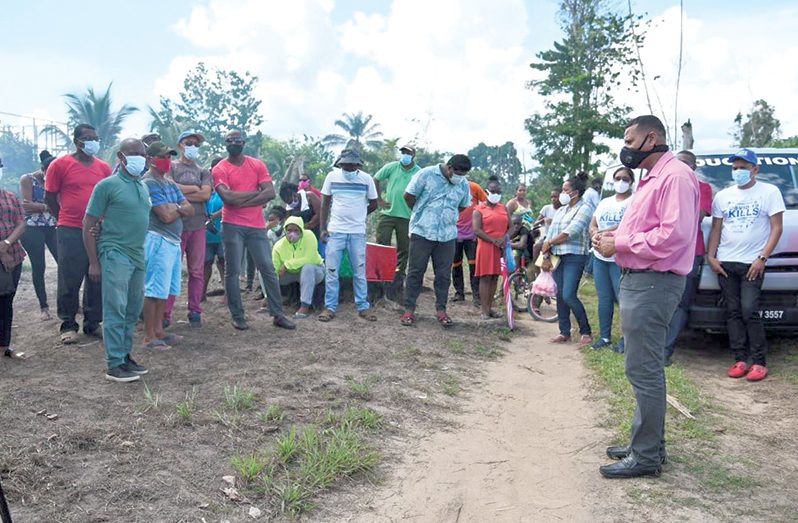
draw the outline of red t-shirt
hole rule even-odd
[[[58,225],[68,227],[82,227],[85,213],[92,191],[97,183],[111,174],[111,168],[107,163],[97,158],[87,167],[71,155],[67,155],[56,159],[49,166],[46,174],[45,185],[45,191],[59,194],[60,210],[58,220]]]
[[[705,182],[699,181],[699,204],[700,210],[710,216],[712,211],[712,200],[713,198],[711,185]],[[699,224],[695,254],[695,256],[704,256],[706,251],[702,228]]]
[[[253,191],[259,191],[261,183],[273,181],[265,164],[260,160],[245,155],[244,163],[238,167],[225,159],[218,163],[212,170],[214,187],[223,184],[231,190],[240,192]],[[222,223],[255,228],[265,228],[265,220],[262,206],[242,207],[231,207],[224,203],[222,214]]]

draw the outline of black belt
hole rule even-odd
[[[651,269],[638,269],[622,268],[621,270],[622,274],[632,274],[643,273],[666,274],[670,274],[679,275],[672,271],[658,271]]]

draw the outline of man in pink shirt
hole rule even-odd
[[[676,339],[687,323],[690,309],[698,287],[700,271],[706,250],[703,232],[700,224],[703,219],[711,214],[712,202],[712,188],[710,184],[699,180],[699,224],[696,241],[694,263],[690,273],[686,277],[685,289],[680,302],[670,322],[667,334],[665,360],[665,366],[670,366],[672,356],[675,350]],[[676,154],[677,159],[687,165],[694,173],[696,168],[696,157],[692,152],[684,150]]]
[[[296,325],[284,316],[279,284],[271,257],[272,249],[267,234],[263,206],[276,197],[272,180],[264,163],[260,160],[243,154],[245,140],[240,130],[229,131],[225,138],[228,157],[217,164],[213,170],[213,179],[215,188],[223,202],[222,217],[222,235],[224,246],[226,271],[225,276],[225,287],[227,303],[231,312],[234,329],[245,330],[249,328],[242,303],[239,279],[244,247],[250,252],[262,277],[274,325],[285,329],[294,329]]]
[[[593,238],[594,248],[604,256],[615,256],[616,262],[622,269],[619,303],[623,333],[625,337],[625,355],[626,375],[633,388],[637,403],[629,446],[607,448],[607,456],[622,461],[600,467],[601,474],[608,478],[626,478],[661,474],[661,466],[666,460],[664,433],[666,406],[666,386],[664,370],[665,342],[668,327],[685,288],[685,277],[693,268],[696,238],[699,220],[699,189],[697,179],[690,168],[668,151],[664,126],[654,115],[644,115],[630,121],[624,133],[624,146],[620,155],[621,163],[632,169],[641,168],[646,170],[645,182],[635,195],[616,231],[597,233]]]
[[[49,165],[45,180],[45,201],[51,214],[57,218],[56,242],[59,256],[58,271],[57,300],[58,317],[62,322],[60,328],[61,342],[65,344],[77,343],[79,326],[76,319],[79,307],[81,284],[86,283],[83,287],[83,332],[88,335],[101,337],[102,305],[101,283],[88,278],[89,260],[82,237],[83,220],[90,197],[96,184],[111,174],[111,168],[107,163],[94,156],[100,151],[100,143],[96,129],[88,124],[81,124],[74,127],[73,140],[76,147],[75,153],[57,158]]]

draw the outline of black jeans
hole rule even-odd
[[[417,299],[420,294],[423,280],[430,258],[432,259],[434,274],[434,289],[436,300],[436,311],[445,311],[448,297],[448,291],[450,284],[451,266],[453,261],[456,240],[444,242],[432,241],[413,233],[410,239],[408,269],[405,292],[405,307],[409,310],[415,310]]]
[[[476,240],[457,240],[455,246],[454,258],[452,266],[452,281],[456,293],[460,295],[464,295],[464,276],[463,263],[465,258],[468,265],[470,284],[473,299],[478,300],[480,295],[479,292],[479,278],[475,274],[475,265],[477,242]]]
[[[718,279],[727,312],[727,329],[730,347],[734,355],[736,361],[747,362],[750,355],[753,364],[766,366],[767,343],[762,319],[759,314],[759,297],[763,280],[762,276],[750,282],[746,277],[750,264],[734,262],[722,262],[721,264],[728,277],[718,275]]]
[[[8,348],[10,344],[13,315],[13,301],[15,296],[15,292],[7,295],[0,296],[0,347],[4,348]],[[20,279],[22,270],[21,263],[12,270],[12,275],[15,291]],[[5,270],[1,268],[0,270]]]
[[[62,322],[59,332],[78,331],[79,326],[75,319],[79,308],[80,284],[84,285],[82,301],[84,322],[83,329],[85,333],[93,333],[97,328],[102,320],[102,299],[101,282],[92,282],[88,276],[89,262],[82,239],[82,232],[80,228],[59,226],[57,230],[58,276],[57,303],[58,315]]]
[[[47,298],[44,275],[46,267],[45,256],[45,245],[57,262],[58,258],[57,253],[56,230],[55,226],[28,226],[25,231],[21,239],[21,243],[29,257],[32,269],[32,280],[35,292],[41,309],[45,309],[49,308]]]

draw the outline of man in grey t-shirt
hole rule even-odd
[[[181,133],[178,139],[179,161],[173,162],[167,177],[175,182],[194,209],[193,215],[183,218],[183,231],[181,237],[181,251],[185,253],[188,275],[188,318],[190,326],[197,327],[201,325],[201,304],[204,281],[205,245],[205,223],[206,219],[205,204],[210,198],[212,193],[212,179],[209,170],[203,169],[196,163],[199,157],[199,147],[206,140],[199,132],[189,130]],[[170,297],[166,304],[165,315],[165,322],[170,323],[175,298]]]

